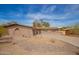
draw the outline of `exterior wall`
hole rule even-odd
[[[66,35],[65,31],[59,31],[63,34]]]
[[[11,36],[12,36],[16,35],[14,36],[18,35],[17,36],[30,37],[33,35],[32,32],[32,28],[20,26],[17,25],[15,26],[8,27],[8,31]]]
[[[61,32],[61,33],[65,35],[69,35],[73,33],[71,30],[64,30],[59,32]]]

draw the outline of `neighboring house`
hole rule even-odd
[[[73,32],[71,28],[67,28],[59,31],[61,32],[61,33],[65,35],[69,35],[73,34]]]

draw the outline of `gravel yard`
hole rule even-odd
[[[35,55],[33,54],[38,55],[38,54],[41,55],[39,54],[44,55],[74,55],[79,53],[79,48],[68,42],[63,41],[63,39],[61,40],[62,39],[58,40],[60,39],[56,39],[56,36],[58,37],[57,35],[60,35],[58,34],[55,35],[57,36],[54,35],[56,34],[46,33],[48,34],[44,33],[44,34],[33,36],[29,38],[30,37],[24,37],[19,34],[18,35],[14,35],[13,38],[13,42],[11,43],[0,43],[0,54],[2,55],[3,53],[3,55],[7,54],[14,55],[20,54],[21,55]],[[53,34],[54,36],[52,36]]]

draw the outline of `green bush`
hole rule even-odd
[[[8,33],[6,28],[2,26],[0,26],[0,37],[2,37],[2,36],[7,34]]]
[[[72,28],[73,33],[75,34],[79,34],[79,23],[77,23],[71,26]]]

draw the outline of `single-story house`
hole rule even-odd
[[[57,28],[43,28],[37,27],[39,28],[33,28],[32,26],[28,26],[22,25],[16,23],[12,23],[10,24],[6,24],[5,26],[8,30],[9,34],[11,35],[24,36],[29,37],[33,36],[34,32],[34,31],[38,34],[37,32],[40,32],[41,30],[41,33],[53,31],[57,31],[59,29]]]
[[[5,28],[7,28],[10,35],[13,36],[15,35],[20,36],[31,37],[32,35],[32,27],[31,26],[27,26],[14,23],[12,24],[5,25]]]

